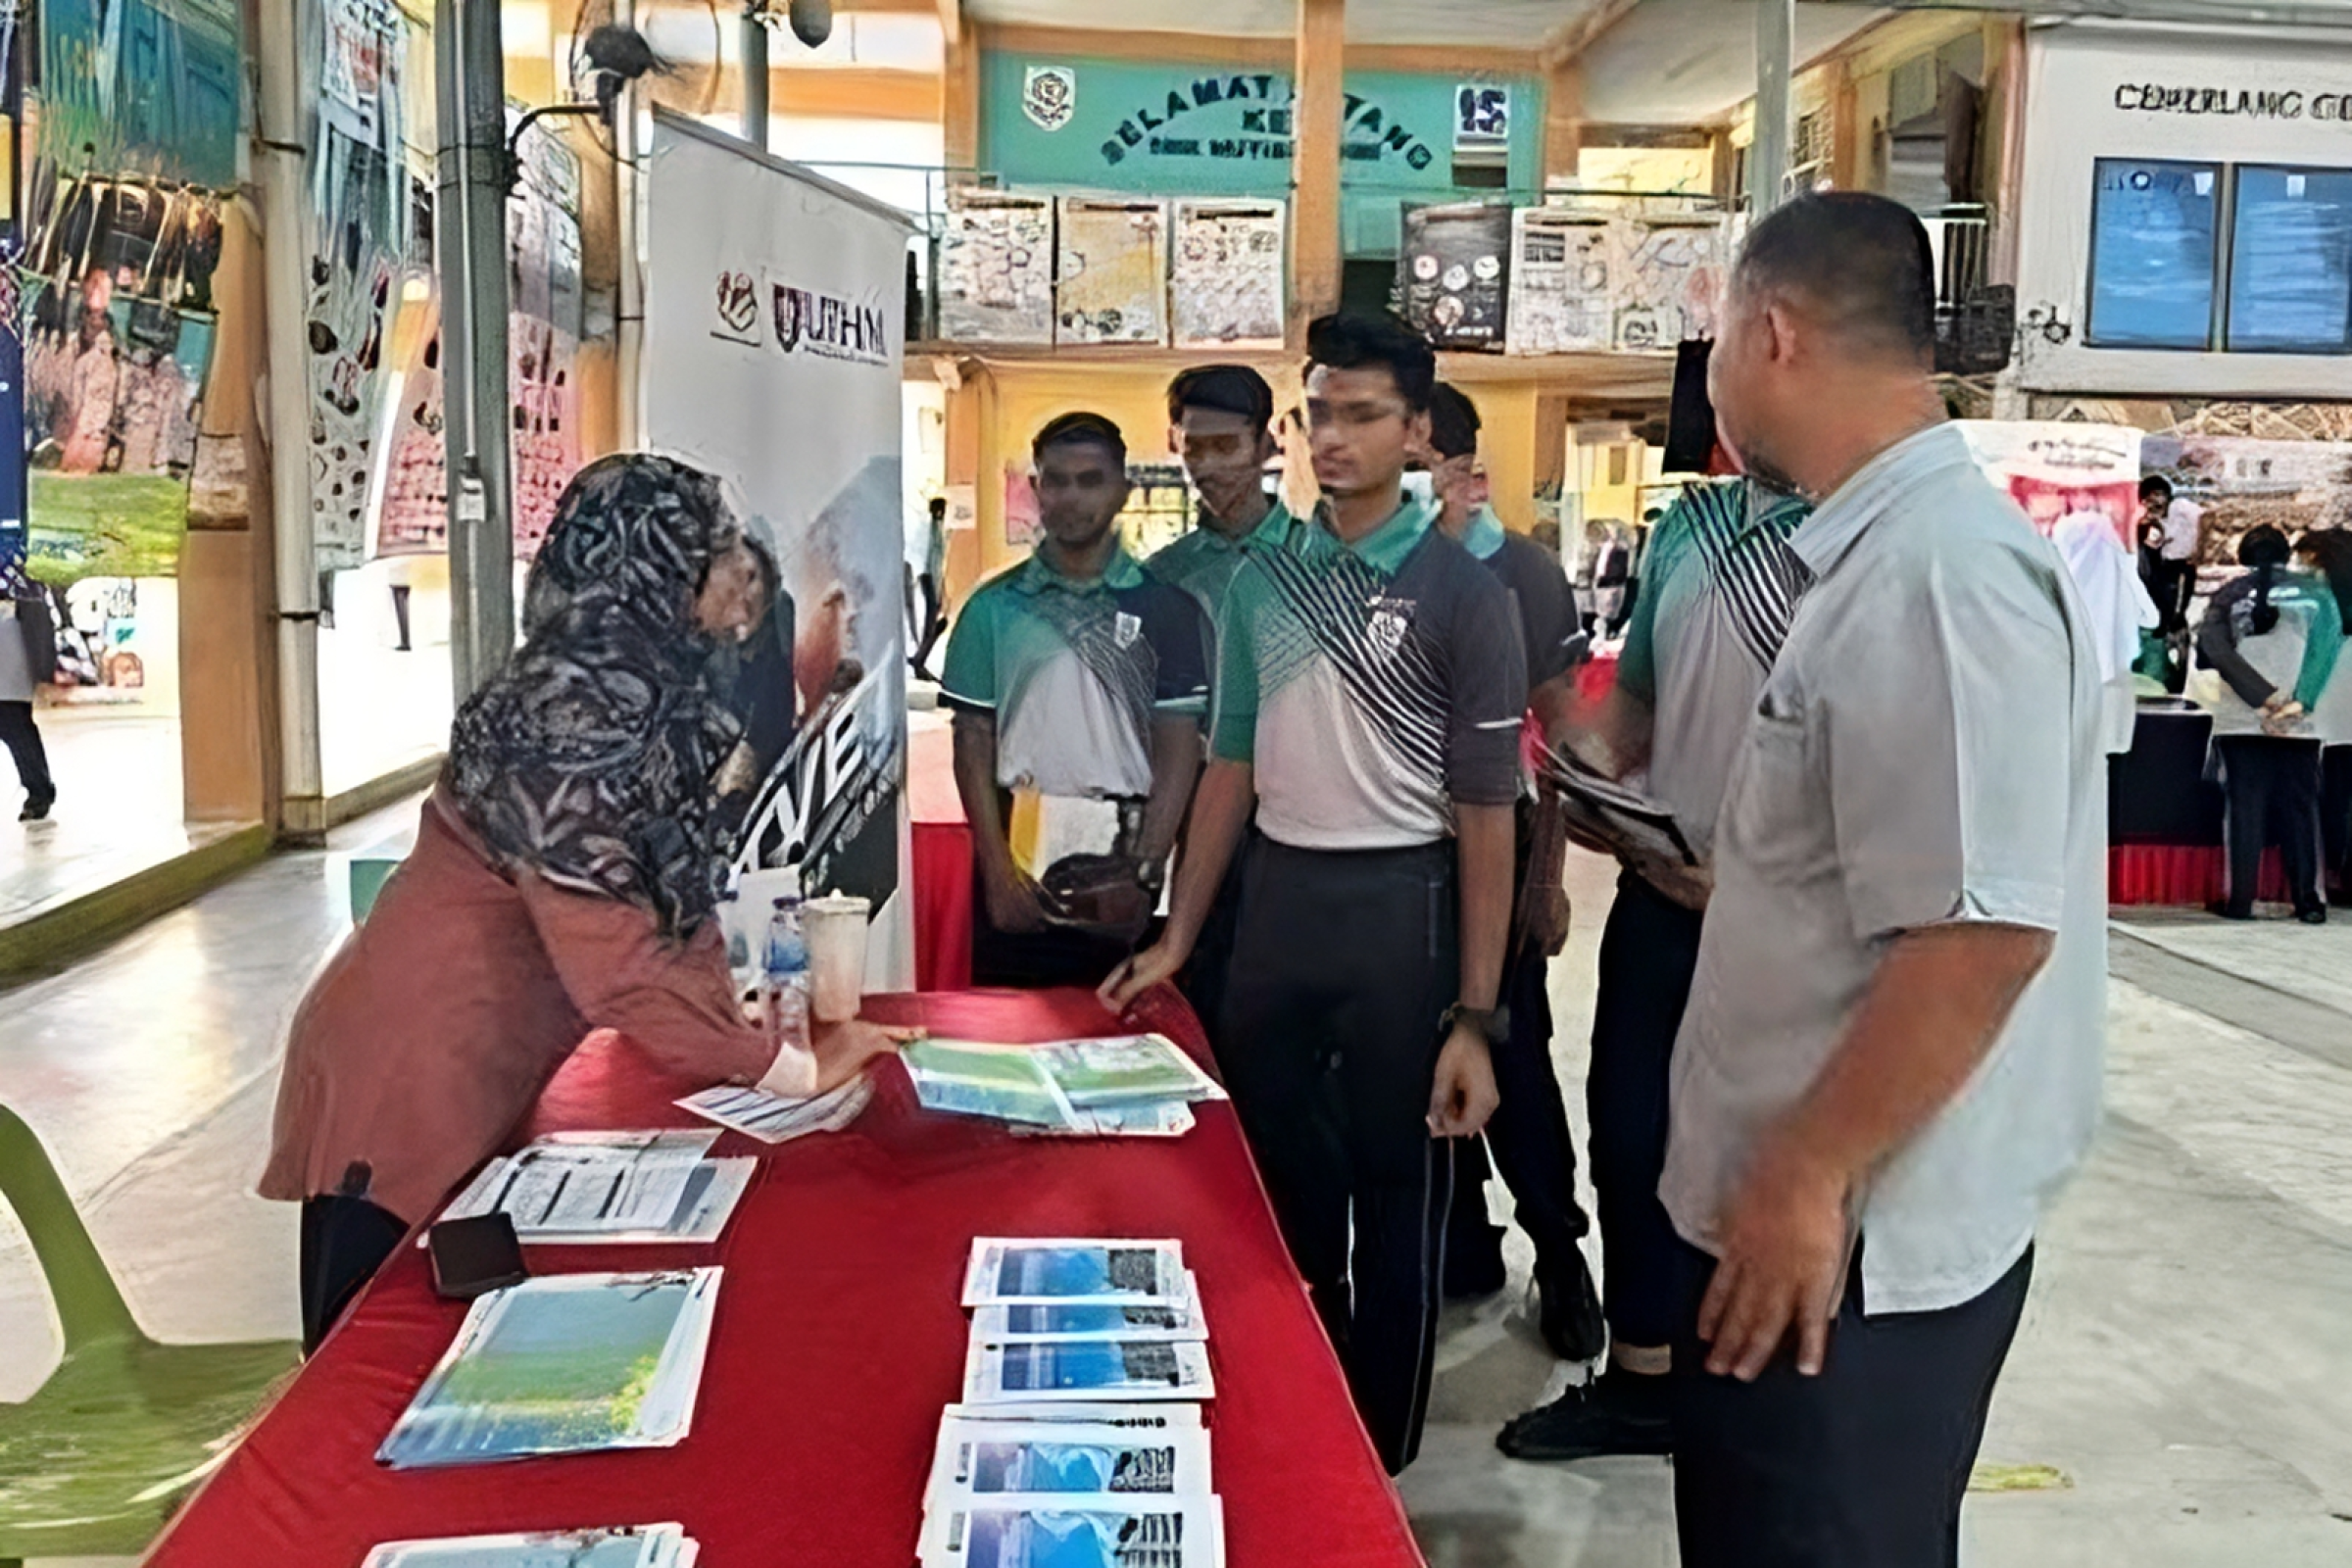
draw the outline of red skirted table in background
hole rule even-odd
[[[952,735],[943,713],[929,718],[917,717],[910,723],[908,776],[917,991],[955,991],[971,985],[973,844],[954,779]]]
[[[677,1448],[532,1459],[468,1468],[391,1473],[371,1455],[456,1333],[466,1306],[435,1297],[423,1253],[404,1247],[347,1319],[180,1516],[147,1560],[158,1568],[356,1568],[371,1544],[394,1539],[680,1520],[713,1568],[909,1568],[941,1407],[959,1398],[968,1322],[957,1298],[974,1235],[1176,1236],[1200,1282],[1219,1395],[1209,1407],[1214,1486],[1224,1499],[1230,1561],[1238,1568],[1385,1568],[1421,1562],[1398,1501],[1355,1417],[1343,1375],[1282,1243],[1229,1105],[1200,1105],[1200,1127],[1180,1140],[1025,1140],[990,1124],[921,1111],[901,1069],[885,1063],[876,1100],[852,1129],[771,1148],[728,1132],[715,1152],[762,1156],[744,1201],[716,1246],[529,1249],[535,1272],[725,1266],[693,1434]],[[529,1131],[701,1125],[669,1102],[703,1085],[665,1077],[625,1041],[595,1036],[547,1090]],[[1118,1028],[1087,994],[996,992],[869,999],[868,1016],[971,1037],[1030,1042]],[[1200,1027],[1179,998],[1164,989],[1148,996],[1128,1026],[1158,1029],[1205,1059]]]

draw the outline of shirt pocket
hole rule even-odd
[[[1812,733],[1794,702],[1769,688],[1753,718],[1721,823],[1724,851],[1770,880],[1790,880],[1818,866],[1826,855],[1834,858],[1834,837]]]

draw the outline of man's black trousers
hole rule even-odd
[[[1673,1349],[1676,1511],[1683,1568],[1958,1568],[1960,1513],[1995,1385],[2019,1323],[2032,1273],[2032,1250],[1982,1295],[1946,1310],[1866,1317],[1859,1247],[1821,1374],[1801,1377],[1787,1347],[1752,1385],[1707,1373],[1695,1328],[1697,1309],[1716,1264],[1703,1251],[1684,1249],[1685,1326]]]
[[[1450,1198],[1450,1146],[1431,1137],[1426,1121],[1445,1010],[1457,999],[1458,922],[1454,847],[1448,842],[1396,850],[1308,852],[1260,838],[1250,848],[1218,1046],[1220,1062],[1293,1254],[1347,1368],[1359,1412],[1388,1469],[1399,1472],[1416,1454],[1430,1385],[1443,1279],[1444,1224]]]

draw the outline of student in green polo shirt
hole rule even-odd
[[[1501,1102],[1482,1144],[1469,1140],[1457,1155],[1455,1204],[1448,1230],[1447,1295],[1489,1295],[1506,1283],[1498,1231],[1487,1216],[1485,1190],[1489,1152],[1515,1200],[1515,1217],[1535,1245],[1540,1333],[1556,1355],[1571,1361],[1592,1360],[1606,1348],[1600,1302],[1580,1244],[1591,1223],[1577,1199],[1575,1147],[1550,1051],[1553,1031],[1548,997],[1549,960],[1563,950],[1568,931],[1568,905],[1562,882],[1567,840],[1556,797],[1531,779],[1521,790],[1514,921],[1503,993],[1510,1016],[1510,1037],[1494,1054]],[[1481,419],[1468,396],[1442,382],[1433,396],[1430,470],[1441,531],[1463,545],[1508,591],[1519,621],[1532,714],[1548,735],[1573,709],[1573,669],[1581,661],[1585,641],[1566,575],[1557,560],[1526,536],[1509,532],[1488,503],[1488,485],[1478,453]]]
[[[1200,609],[1184,593],[1149,575],[1122,547],[1116,520],[1128,495],[1123,438],[1114,423],[1096,414],[1072,414],[1054,420],[1037,436],[1032,455],[1043,536],[1030,560],[984,582],[960,612],[946,656],[941,698],[955,712],[955,764],[958,790],[975,841],[973,978],[980,984],[1042,986],[1091,983],[1131,951],[1136,929],[1121,931],[1059,894],[1068,878],[1086,884],[1093,909],[1118,904],[1149,916],[1198,771],[1207,685]],[[1055,865],[1024,868],[1013,852],[1009,796],[1017,790],[1035,798],[1042,853],[1055,856]]]
[[[1272,432],[1273,390],[1258,372],[1245,366],[1215,365],[1186,368],[1170,384],[1167,401],[1175,442],[1200,506],[1197,527],[1151,557],[1147,570],[1190,594],[1203,610],[1206,666],[1213,677],[1216,667],[1214,624],[1248,549],[1254,544],[1281,544],[1293,520],[1287,511],[1265,488],[1265,469],[1279,450]],[[1221,1019],[1225,982],[1238,919],[1241,874],[1237,856],[1178,982],[1214,1040]]]
[[[1191,820],[1166,935],[1103,983],[1104,1002],[1117,1007],[1179,971],[1254,815],[1219,1045],[1221,1064],[1296,1260],[1343,1356],[1359,1411],[1388,1468],[1399,1471],[1416,1456],[1433,1365],[1453,1138],[1481,1131],[1496,1102],[1489,1047],[1508,1030],[1498,1000],[1510,913],[1519,724],[1526,703],[1525,663],[1506,591],[1401,492],[1405,466],[1427,441],[1435,361],[1427,344],[1391,317],[1319,319],[1309,331],[1308,419],[1314,469],[1329,506],[1317,523],[1293,523],[1281,545],[1250,546],[1224,602],[1213,751]]]

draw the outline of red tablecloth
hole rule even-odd
[[[680,1520],[702,1544],[704,1564],[908,1568],[941,1407],[958,1397],[967,1328],[957,1296],[969,1240],[980,1234],[1178,1236],[1201,1283],[1220,1396],[1210,1408],[1213,1470],[1235,1568],[1419,1563],[1400,1506],[1354,1416],[1340,1368],[1285,1251],[1229,1106],[1202,1105],[1200,1128],[1182,1140],[1018,1140],[995,1126],[919,1111],[899,1069],[888,1066],[874,1104],[852,1130],[770,1149],[728,1133],[718,1153],[765,1153],[752,1188],[717,1247],[534,1249],[540,1272],[724,1264],[715,1329],[692,1436],[676,1449],[537,1459],[466,1469],[393,1473],[374,1464],[373,1451],[452,1338],[466,1309],[434,1297],[422,1253],[406,1247],[148,1558],[165,1568],[355,1568],[372,1544],[399,1538]],[[585,1046],[543,1098],[531,1131],[697,1124],[668,1101],[699,1086],[663,1078],[632,1046],[607,1036]],[[969,1036],[1026,1041],[1106,1031],[1112,1023],[1084,993],[990,993],[876,999],[868,1014]],[[1148,997],[1140,1020],[1202,1051],[1198,1023],[1170,991]]]
[[[2221,846],[2130,844],[2111,846],[2109,853],[2110,903],[2120,906],[2183,906],[2202,907],[2223,898],[2226,879],[2226,852]],[[2258,901],[2287,903],[2291,896],[2278,849],[2265,850],[2258,877]]]

